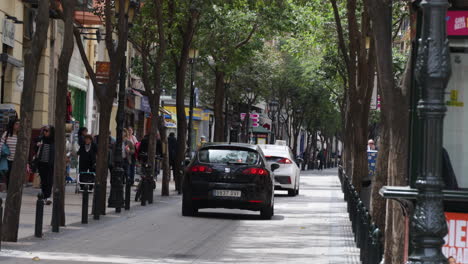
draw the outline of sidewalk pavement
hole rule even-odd
[[[34,236],[37,195],[40,191],[40,188],[34,188],[31,186],[23,188],[23,194],[20,218],[20,223],[18,235],[18,240],[29,237]],[[82,193],[75,194],[75,183],[66,183],[65,206],[65,213],[66,225],[69,225],[81,222],[82,202]],[[43,233],[51,232],[52,203],[51,205],[44,205]],[[157,179],[156,188],[154,191],[154,199],[157,200],[161,195],[161,187],[162,173],[160,173]],[[142,203],[134,201],[136,186],[133,186],[131,194],[131,207],[140,205]],[[91,211],[92,209],[93,193],[90,193],[89,198],[89,206],[88,211],[90,220],[92,218]],[[170,183],[170,195],[177,195],[177,194],[173,180]],[[115,212],[115,208],[106,208],[106,214]],[[110,192],[110,182],[107,183],[107,198]],[[0,193],[0,197],[5,200],[6,193]],[[76,173],[72,172],[71,174],[72,178],[76,178]],[[139,179],[138,175],[136,175],[136,179]]]

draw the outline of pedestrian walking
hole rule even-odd
[[[374,140],[370,139],[368,141],[367,150],[377,150],[375,144]]]
[[[138,141],[137,137],[134,135],[134,131],[132,127],[130,126],[127,128],[129,135],[128,139],[135,145]]]
[[[16,146],[17,142],[18,134],[20,127],[20,120],[16,118],[13,119],[9,121],[9,122],[7,131],[3,134],[1,139],[0,142],[0,149],[3,153],[4,146],[5,144],[8,149],[9,154],[6,158],[8,166],[8,168],[5,174],[5,179],[6,189],[8,189],[11,170],[12,169],[12,165],[15,155]]]
[[[129,165],[129,170],[128,168],[129,175],[128,177],[133,181],[135,177],[136,165],[137,158],[135,153],[137,152],[135,150],[131,156],[131,162]],[[134,147],[134,149],[138,142],[138,140],[134,134],[134,131],[132,127],[131,126],[127,128],[128,132],[128,139],[132,144]]]
[[[85,135],[84,138],[84,143],[80,148],[78,152],[78,154],[80,157],[79,164],[79,168],[80,172],[95,172],[95,168],[97,151],[97,147],[95,143],[93,143],[93,139],[91,135]]]
[[[318,170],[323,170],[324,165],[325,161],[325,156],[323,150],[320,150],[318,154],[317,155],[317,160],[319,161],[319,165]]]
[[[201,136],[200,139],[200,143],[198,144],[198,148],[202,147],[207,143],[206,136]]]
[[[50,198],[51,198],[53,182],[54,168],[54,156],[55,152],[54,133],[54,126],[46,126],[42,129],[42,133],[39,137],[36,144],[36,149],[35,153],[37,153],[36,157],[38,162],[38,170],[41,181],[41,187],[42,193],[46,202],[44,203],[49,206],[52,202]]]
[[[134,145],[130,139],[130,135],[128,130],[124,128],[123,131],[122,145],[122,149],[123,167],[130,184],[131,185],[133,185],[134,181],[134,170],[132,174],[131,169],[131,165],[133,161],[134,157],[135,149]]]
[[[88,129],[85,127],[81,127],[80,129],[79,127],[78,134],[78,143],[79,147],[80,147],[85,144],[84,142],[84,138],[87,134],[88,136]]]
[[[172,167],[174,178],[175,176],[175,165],[177,154],[177,140],[174,133],[173,132],[169,134],[168,141],[169,162],[170,167]]]

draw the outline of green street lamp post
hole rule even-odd
[[[441,249],[444,243],[444,237],[447,233],[447,226],[444,211],[442,190],[444,186],[442,175],[442,156],[443,122],[446,110],[444,94],[451,73],[448,43],[446,33],[446,13],[449,5],[447,0],[423,0],[420,4],[422,10],[423,18],[415,71],[416,81],[421,90],[421,97],[417,106],[418,117],[422,125],[422,149],[421,166],[417,173],[417,179],[415,185],[418,191],[414,212],[411,225],[413,251],[409,258],[408,264],[446,264],[446,259],[442,253]]]
[[[270,144],[274,144],[276,140],[276,132],[275,134],[276,128],[276,117],[278,109],[278,105],[279,105],[277,100],[272,100],[269,104],[269,110],[268,115],[272,122],[271,129],[271,140]]]
[[[187,144],[188,146],[187,151],[190,158],[192,154],[192,146],[193,124],[193,112],[195,101],[194,103],[195,98],[194,75],[194,65],[198,56],[198,50],[194,49],[190,49],[189,52],[189,64],[191,65],[190,86],[190,96],[189,113],[188,134]]]

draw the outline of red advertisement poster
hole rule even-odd
[[[446,257],[450,257],[451,256],[455,258],[457,264],[468,264],[468,251],[467,230],[468,214],[464,213],[445,213],[447,221],[448,229],[448,235],[444,239],[446,243],[445,244],[442,249],[443,252]]]
[[[468,11],[448,11],[447,14],[447,35],[450,36],[468,36]]]

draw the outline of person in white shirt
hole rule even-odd
[[[377,150],[375,144],[375,142],[371,139],[369,140],[368,141],[367,150]]]
[[[10,153],[7,158],[8,164],[8,170],[6,174],[5,175],[5,179],[6,189],[8,189],[11,170],[12,168],[12,164],[15,156],[15,152],[17,143],[17,139],[20,127],[20,120],[16,118],[13,119],[9,121],[9,122],[7,131],[2,135],[0,142],[0,151],[5,143],[8,146]],[[4,188],[0,187],[0,190]]]

